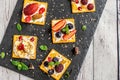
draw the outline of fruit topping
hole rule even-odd
[[[78,7],[78,11],[79,9],[81,12],[82,8],[83,7]]]
[[[44,63],[45,68],[46,67],[48,67],[48,63],[50,62],[46,61]]]
[[[55,24],[52,28],[53,31],[57,32],[59,30],[65,25],[66,21],[64,18],[63,20],[61,20]]]
[[[24,50],[24,44],[20,43],[18,47],[18,50]]]
[[[58,73],[62,72],[64,68],[65,67],[61,64],[55,66],[55,71]]]
[[[54,62],[58,62],[60,60],[56,57],[55,57],[51,60]]]
[[[30,22],[32,20],[31,16],[27,16],[25,19],[25,22]]]
[[[42,16],[43,15],[38,13],[32,16],[32,18],[33,20],[38,19],[40,19]]]
[[[33,14],[38,10],[39,6],[39,4],[37,3],[33,3],[28,5],[24,8],[24,10],[23,11],[25,15],[29,16]]]
[[[55,72],[53,71],[55,70],[51,69],[49,71],[48,69],[48,74],[51,75]]]
[[[81,0],[81,2],[84,6],[85,5],[88,3],[88,0]]]
[[[43,6],[41,9],[40,7],[39,14],[41,14],[45,12],[45,8]]]
[[[61,31],[65,34],[69,34],[70,33],[68,25],[66,25]]]
[[[79,2],[79,0],[75,0],[76,4],[80,3]]]
[[[23,40],[23,37],[21,36],[19,36],[19,41]]]
[[[70,39],[76,32],[76,30],[71,31],[70,33],[63,36],[63,39],[66,40]]]
[[[57,38],[60,38],[62,34],[61,32],[56,32],[55,35]]]
[[[71,23],[69,23],[67,24],[69,29],[73,29],[73,24]]]
[[[48,62],[51,62],[52,60],[52,58],[50,57],[48,57]]]
[[[89,4],[88,4],[87,8],[88,10],[92,10],[94,7],[95,6],[91,3]]]
[[[33,36],[30,40],[32,43],[34,41],[34,37]]]

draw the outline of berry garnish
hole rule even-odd
[[[78,11],[79,9],[81,12],[82,8],[83,7],[78,7]]]
[[[30,40],[32,43],[34,41],[34,37],[33,36]]]
[[[18,50],[24,50],[24,44],[20,43],[19,47],[18,45]]]
[[[51,60],[54,62],[58,62],[60,60],[56,57],[55,57]]]
[[[46,61],[44,63],[45,68],[46,67],[48,67],[48,63],[50,62]]]
[[[61,32],[56,32],[55,36],[58,38],[60,38],[62,34]]]
[[[52,60],[52,58],[50,57],[48,57],[48,62],[51,62]]]
[[[88,10],[92,10],[94,7],[95,6],[91,3],[89,4],[88,4],[87,8]]]
[[[45,12],[45,8],[43,6],[41,9],[40,7],[39,14],[41,14]]]
[[[67,24],[69,29],[72,29],[73,28],[73,24],[69,23]]]
[[[55,66],[55,71],[58,73],[62,72],[64,68],[65,67],[61,64]]]
[[[76,4],[80,3],[79,2],[79,0],[75,0]]]
[[[88,0],[81,0],[81,2],[84,6],[85,5],[88,3]]]
[[[20,41],[24,38],[22,36],[19,36],[19,41]]]
[[[25,22],[30,22],[32,20],[31,16],[27,16],[25,19]]]
[[[55,72],[53,71],[55,70],[51,69],[49,71],[48,69],[48,74],[51,75]]]
[[[25,15],[29,16],[33,14],[38,10],[39,6],[39,4],[37,3],[33,3],[28,5],[24,8],[24,10],[23,11]]]

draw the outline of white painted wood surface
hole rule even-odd
[[[117,31],[116,18],[116,0],[108,0],[104,10],[97,29],[93,40],[91,44],[88,52],[81,69],[77,80],[117,80],[117,69],[118,71],[117,64]],[[17,0],[0,0],[0,14],[1,12],[0,19],[0,31],[1,29],[0,37],[0,41],[2,40],[2,36],[3,37],[8,23],[13,10],[15,6]],[[7,69],[2,67],[0,67],[0,80],[34,80],[29,78],[28,78],[22,75]],[[120,27],[119,29],[119,37],[120,35]],[[111,4],[113,5],[110,5]]]

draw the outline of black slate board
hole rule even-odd
[[[6,52],[6,55],[5,59],[0,59],[0,65],[5,67],[22,74],[29,77],[33,78],[36,80],[53,80],[53,79],[49,77],[38,68],[40,67],[38,67],[48,54],[51,49],[53,48],[55,49],[62,54],[70,59],[72,59],[72,63],[68,69],[68,71],[71,71],[71,76],[66,80],[76,80],[82,64],[87,52],[92,39],[98,23],[103,10],[106,2],[108,0],[95,0],[96,4],[96,12],[94,13],[71,14],[71,7],[70,0],[39,0],[48,2],[49,5],[48,6],[47,21],[45,27],[41,26],[29,24],[21,23],[20,18],[21,20],[21,16],[23,4],[23,0],[18,0],[17,4],[14,10],[13,14],[11,18],[5,34],[2,42],[0,46],[0,52],[2,51]],[[14,34],[33,35],[34,35],[38,36],[39,40],[38,39],[37,55],[37,59],[35,60],[16,59],[14,60],[17,60],[25,62],[27,64],[29,64],[31,62],[34,64],[35,68],[35,70],[23,71],[18,71],[10,62],[12,50],[12,38]],[[77,36],[77,40],[75,43],[61,44],[52,44],[51,35],[50,23],[52,19],[60,19],[63,18],[74,18],[75,20],[76,27],[77,31],[76,38]],[[73,56],[72,50],[74,46],[78,46],[80,49],[80,54],[76,56]],[[49,48],[49,50],[45,52],[40,51],[38,46],[42,44],[46,44]],[[23,27],[23,29],[21,32],[17,31],[16,27],[16,23],[20,23]],[[81,28],[82,25],[87,25],[87,29],[86,31],[82,31]],[[64,80],[64,78],[61,78],[61,80]],[[64,6],[60,5],[63,4],[64,4]]]

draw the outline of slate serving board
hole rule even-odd
[[[24,0],[18,0],[15,8],[11,18],[5,34],[3,39],[0,45],[0,52],[2,51],[6,52],[6,55],[5,59],[0,59],[0,65],[17,72],[29,77],[30,77],[36,80],[54,80],[48,76],[40,70],[38,66],[39,66],[48,54],[50,51],[50,50],[54,48],[55,49],[63,55],[68,58],[72,60],[72,62],[69,68],[68,69],[71,73],[70,72],[70,77],[66,80],[76,80],[82,64],[87,52],[92,39],[98,23],[103,10],[106,2],[108,0],[95,0],[96,4],[96,12],[92,13],[88,13],[74,14],[71,13],[71,5],[70,0],[39,0],[48,2],[48,10],[46,22],[46,25],[42,26],[37,25],[27,24],[21,22],[21,18],[23,3]],[[16,59],[13,60],[17,60],[27,63],[25,64],[33,63],[34,67],[35,65],[35,70],[23,71],[19,71],[10,63],[12,51],[12,39],[14,34],[33,35],[38,36],[39,40],[38,39],[37,55],[37,59],[35,60]],[[74,18],[75,20],[76,27],[77,31],[76,37],[77,41],[75,43],[61,44],[52,44],[51,33],[51,25],[50,23],[52,19],[60,19],[63,18]],[[80,49],[80,54],[76,56],[73,55],[72,50],[74,46],[78,46]],[[40,51],[38,47],[42,44],[46,44],[49,48],[49,50],[44,52]],[[23,29],[21,32],[17,31],[16,27],[16,23],[20,23],[23,27]],[[82,25],[87,25],[87,29],[86,31],[82,31],[81,29]],[[64,80],[64,77],[60,79],[63,80]]]

